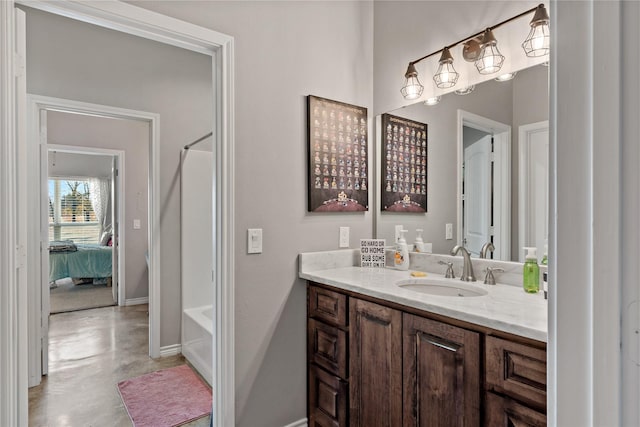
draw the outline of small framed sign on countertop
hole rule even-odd
[[[367,267],[384,268],[386,263],[385,244],[385,239],[360,239],[361,261],[361,267]]]

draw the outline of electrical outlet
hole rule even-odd
[[[397,243],[399,240],[401,236],[401,233],[403,229],[403,226],[401,225],[396,225],[395,228],[395,242]]]
[[[452,223],[446,223],[445,232],[445,239],[448,240],[452,240],[453,238],[453,230]]]
[[[349,234],[350,228],[348,227],[340,227],[339,238],[339,247],[342,248],[348,248],[349,246]]]
[[[247,252],[250,254],[262,253],[262,229],[248,229],[248,234]]]

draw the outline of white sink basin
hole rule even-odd
[[[488,295],[487,291],[477,286],[471,285],[461,281],[447,280],[421,279],[409,279],[396,282],[396,285],[404,289],[426,294],[439,296],[456,297],[474,297]]]

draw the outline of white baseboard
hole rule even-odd
[[[142,297],[140,298],[126,299],[124,305],[127,306],[146,304],[150,303],[149,302],[149,297]]]
[[[283,427],[306,427],[308,426],[308,422],[307,418],[302,418],[304,419],[299,420],[285,426]]]
[[[165,346],[160,348],[160,357],[166,357],[173,356],[181,354],[182,349],[180,344],[175,344],[173,345]]]

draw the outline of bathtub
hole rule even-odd
[[[184,310],[182,318],[182,352],[184,356],[210,385],[212,385],[213,377],[212,371],[213,359],[213,306],[203,306]]]

